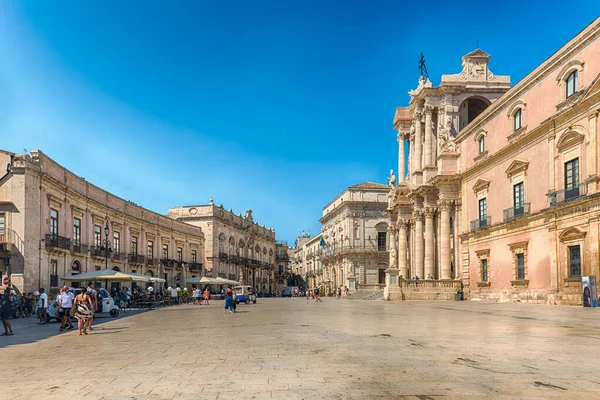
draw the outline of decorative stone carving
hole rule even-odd
[[[442,153],[449,152],[455,152],[457,148],[456,144],[454,140],[452,122],[452,116],[447,116],[446,121],[446,125],[440,131],[438,135],[440,149]]]
[[[447,199],[441,199],[443,200],[438,200],[438,202],[437,203],[440,210],[441,211],[450,211],[450,210],[452,206],[452,201]]]
[[[423,209],[423,213],[426,219],[427,218],[433,218],[436,210],[435,209],[434,207],[430,206],[425,206]]]
[[[411,124],[409,133],[410,141],[414,142],[415,136],[415,127],[414,120]]]
[[[405,231],[408,227],[409,221],[405,219],[401,218],[398,218],[397,221],[397,228],[400,229],[405,229]]]

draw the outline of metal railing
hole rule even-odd
[[[45,239],[45,243],[46,247],[60,248],[61,249],[70,250],[71,246],[71,240],[72,239],[53,234],[46,234]]]
[[[190,270],[201,270],[203,266],[203,264],[202,263],[190,262],[188,265]]]
[[[229,257],[227,253],[223,252],[219,252],[219,259],[222,260],[227,261]]]
[[[91,256],[95,257],[104,258],[105,256],[105,251],[104,247],[100,246],[92,246],[90,251],[91,255]]]
[[[78,243],[73,243],[72,247],[72,251],[75,253],[82,254],[87,254],[88,250],[89,250],[89,246],[84,244]]]
[[[581,182],[572,188],[555,191],[553,191],[548,194],[550,206],[553,206],[579,198],[587,195],[588,191],[588,186],[586,182]]]
[[[158,260],[150,258],[146,258],[146,264],[151,266],[154,265],[158,265]]]
[[[112,255],[113,260],[120,261],[125,261],[126,259],[127,258],[125,253],[117,252],[113,252]]]
[[[512,220],[521,216],[526,215],[530,213],[530,203],[525,203],[517,207],[512,207],[504,210],[503,215],[504,222]]]
[[[471,232],[475,231],[480,229],[485,228],[491,225],[491,216],[485,216],[487,217],[477,219],[470,222]]]
[[[144,264],[145,260],[145,258],[143,255],[135,254],[129,254],[127,258],[128,263],[133,264]]]

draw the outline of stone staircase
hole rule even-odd
[[[382,290],[374,291],[365,290],[361,290],[356,292],[348,294],[348,299],[369,300],[382,300],[384,299]]]

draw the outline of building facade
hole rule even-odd
[[[40,151],[33,151],[28,154],[17,154],[0,151],[0,164],[6,167],[6,173],[0,179],[0,241],[4,253],[0,260],[0,269],[20,291],[34,291],[43,286],[46,290],[56,289],[64,283],[61,277],[108,268],[128,273],[132,272],[150,275],[166,279],[165,286],[184,285],[187,277],[201,274],[205,262],[204,235],[201,228],[173,220],[118,197],[97,187],[58,164]],[[113,282],[113,287],[120,285]],[[104,281],[96,284],[102,286]]]
[[[347,287],[350,291],[361,290],[383,290],[385,283],[385,276],[388,265],[388,232],[389,220],[386,214],[388,203],[388,193],[389,189],[387,185],[369,182],[357,184],[346,189],[323,209],[323,214],[320,220],[322,227],[323,246],[320,250],[320,258],[323,268],[323,281],[328,292],[340,287]]]
[[[219,276],[241,282],[246,285],[250,285],[261,291],[274,291],[275,283],[276,239],[274,229],[259,225],[253,219],[252,210],[248,210],[244,216],[234,214],[232,210],[226,211],[222,205],[217,206],[211,198],[208,205],[178,207],[169,209],[168,216],[173,219],[201,228],[205,235],[206,263],[206,271],[208,276]]]
[[[393,227],[386,295],[391,298],[446,298],[462,287],[468,298],[486,301],[516,301],[561,304],[581,304],[581,277],[599,274],[599,233],[600,229],[598,115],[600,108],[600,21],[599,18],[514,86],[509,89],[509,78],[495,75],[488,69],[490,56],[478,49],[463,57],[463,71],[457,75],[442,75],[441,85],[435,87],[421,76],[418,88],[410,92],[411,99],[408,107],[399,107],[394,117],[394,127],[398,132],[399,154],[399,183],[389,190],[392,200],[388,212]],[[418,276],[423,281],[420,287],[397,277],[414,278]],[[409,153],[408,174],[404,171],[405,151]]]

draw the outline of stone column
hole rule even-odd
[[[415,140],[414,138],[415,146],[414,152],[413,165],[414,171],[418,171],[422,170],[422,127],[421,120],[422,112],[418,109],[415,113]]]
[[[398,172],[398,183],[404,182],[406,173],[405,168],[405,151],[404,134],[399,131],[397,138],[399,147]]]
[[[419,279],[424,279],[424,267],[423,228],[423,214],[421,210],[416,209],[412,212],[415,219],[415,272]]]
[[[424,167],[427,167],[433,165],[433,161],[432,156],[433,155],[432,142],[433,137],[432,130],[432,116],[433,108],[430,106],[426,106],[424,110],[425,114],[425,139],[424,162]]]
[[[398,219],[398,265],[399,273],[404,279],[408,279],[407,253],[407,221],[403,219]]]
[[[384,299],[391,299],[392,296],[397,297],[393,294],[399,290],[395,289],[398,287],[398,274],[396,252],[396,244],[397,246],[396,237],[396,227],[392,224],[389,229],[389,238],[390,242],[389,249],[389,264],[386,273],[384,293]]]
[[[440,240],[440,259],[441,279],[452,279],[451,272],[450,236],[450,215],[451,201],[446,199],[438,201],[441,219]]]
[[[433,224],[434,208],[429,206],[425,206],[423,210],[425,218],[425,250],[424,263],[425,273],[422,279],[426,279],[430,276],[435,278],[434,253],[434,233]]]

